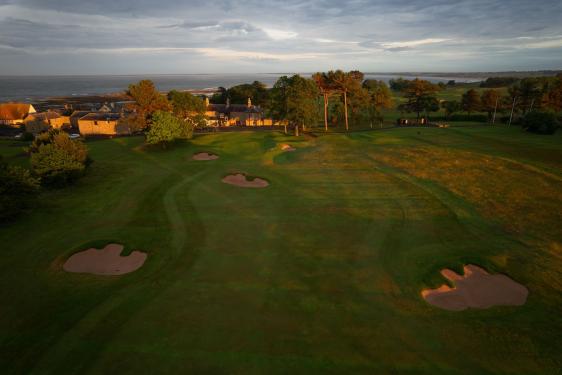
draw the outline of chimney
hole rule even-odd
[[[247,106],[249,109],[252,105],[252,102],[250,97],[248,97]]]
[[[210,101],[208,97],[206,95],[205,100],[205,106],[208,107],[209,107],[210,103]]]
[[[227,108],[230,107],[230,98],[227,98],[226,101],[226,106]]]

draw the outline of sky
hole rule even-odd
[[[210,1],[188,0],[0,0],[0,75],[93,74],[163,74],[312,72],[332,69],[359,70],[366,72],[459,72],[562,69],[562,1],[556,0],[322,0],[301,1],[291,0]]]

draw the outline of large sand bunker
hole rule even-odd
[[[142,266],[147,258],[147,254],[139,251],[134,251],[128,256],[124,257],[120,255],[124,248],[121,244],[109,244],[104,249],[100,250],[93,248],[72,255],[63,265],[63,269],[68,272],[79,273],[88,273],[98,275],[120,275],[130,273],[136,270]]]
[[[202,161],[215,160],[219,158],[219,156],[211,153],[205,152],[201,152],[193,155],[192,159],[195,160]]]
[[[288,144],[284,144],[282,145],[281,146],[282,151],[286,151],[289,152],[294,151],[297,149]]]
[[[259,178],[248,179],[247,175],[240,173],[236,174],[232,174],[225,177],[221,180],[225,183],[241,187],[252,188],[265,188],[270,184],[266,180]]]
[[[447,310],[454,311],[461,311],[470,307],[482,309],[498,306],[513,305],[519,306],[525,303],[528,295],[528,291],[526,287],[514,281],[505,275],[499,274],[491,275],[483,269],[474,265],[466,265],[464,268],[464,275],[458,275],[454,271],[447,269],[442,270],[441,274],[455,285],[453,289],[447,285],[443,285],[436,289],[426,289],[421,292],[422,296],[428,303]]]

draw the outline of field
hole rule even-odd
[[[86,177],[70,188],[44,192],[35,211],[0,229],[0,367],[3,373],[140,373],[311,374],[315,373],[556,374],[562,367],[562,133],[543,137],[522,132],[519,128],[480,126],[390,129],[294,138],[271,132],[245,132],[198,135],[193,141],[164,150],[145,150],[142,138],[122,138],[87,142],[94,162]],[[438,272],[445,267],[460,271],[465,263],[477,264],[494,273],[505,273],[531,291],[525,306],[451,312],[431,306],[419,295],[422,288],[439,286],[446,281]],[[122,243],[128,251],[143,250],[149,257],[140,270],[122,277],[64,273],[61,266],[70,255],[93,245],[100,247],[110,243]],[[271,185],[264,189],[245,189],[221,183],[221,178],[234,171],[265,178]],[[0,140],[0,153],[9,163],[26,165],[20,142]],[[221,156],[217,161],[195,161],[190,158],[197,151],[211,151]],[[282,152],[279,146],[287,142],[298,149],[294,152]]]

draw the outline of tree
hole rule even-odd
[[[402,92],[410,86],[411,82],[410,80],[403,79],[402,77],[398,77],[400,78],[390,80],[389,83],[391,90],[398,92]]]
[[[24,211],[32,207],[39,191],[39,179],[32,176],[28,170],[6,164],[0,157],[0,221],[6,221],[15,217]]]
[[[258,81],[254,81],[253,83],[249,84],[243,84],[231,87],[227,92],[227,96],[232,104],[246,104],[249,97],[251,99],[253,104],[266,108],[268,103],[268,91],[266,85]]]
[[[364,77],[363,73],[357,71],[353,71],[346,73],[340,70],[336,71],[331,71],[327,73],[328,80],[331,84],[334,91],[342,93],[344,102],[343,104],[345,123],[346,130],[349,130],[348,111],[348,92],[356,92],[357,98],[362,96],[361,89],[361,83]]]
[[[290,78],[290,83],[287,92],[287,110],[286,119],[290,122],[294,124],[298,131],[298,126],[301,125],[304,131],[306,124],[313,124],[317,122],[319,116],[316,103],[316,99],[318,96],[318,89],[314,81],[304,78],[299,75],[295,75]]]
[[[515,77],[490,77],[485,80],[486,81],[481,82],[480,87],[487,88],[495,88],[506,87],[511,85],[519,81],[519,79]]]
[[[73,140],[65,133],[58,130],[52,130],[38,136],[28,150],[31,155],[31,161],[32,173],[36,176],[41,178],[42,185],[63,186],[73,182],[83,175],[87,167],[91,162],[88,155],[88,151],[85,145],[79,140]]]
[[[170,104],[164,95],[157,91],[152,81],[148,80],[141,80],[139,83],[130,85],[128,89],[128,95],[132,97],[135,102],[130,108],[136,113],[136,122],[138,123],[138,127],[142,129],[147,127],[151,120],[152,114],[158,111],[167,111],[171,109]]]
[[[438,102],[434,95],[439,89],[437,86],[426,80],[421,80],[417,78],[409,82],[408,86],[403,90],[404,96],[407,100],[406,102],[399,107],[408,112],[415,112],[417,115],[417,121],[419,124],[420,117],[420,113],[435,110],[437,102],[437,110],[438,108]]]
[[[462,109],[470,115],[472,111],[473,112],[480,110],[481,106],[480,96],[476,90],[470,89],[462,95],[461,105]]]
[[[225,104],[227,100],[228,96],[228,91],[227,89],[223,87],[219,87],[216,93],[212,95],[211,99],[210,97],[210,102],[214,104]]]
[[[273,87],[270,94],[270,100],[271,106],[269,111],[273,118],[277,120],[286,120],[296,127],[301,126],[304,128],[307,124],[314,124],[318,119],[317,98],[319,93],[316,84],[313,80],[303,78],[299,75],[295,75],[291,77],[284,76],[279,78]]]
[[[453,114],[460,111],[461,110],[461,106],[459,102],[457,101],[452,100],[450,101],[444,101],[441,103],[441,107],[445,110],[445,112],[447,119],[450,119]]]
[[[368,99],[368,116],[372,128],[374,120],[375,121],[383,122],[382,110],[392,108],[393,106],[392,94],[385,82],[377,80],[365,80],[361,86],[367,91]]]
[[[486,90],[482,93],[481,100],[481,109],[487,112],[488,116],[488,121],[491,122],[495,119],[494,115],[499,107],[501,103],[501,95],[497,90],[493,89],[488,89],[490,90]]]
[[[195,125],[190,119],[184,120],[180,119],[170,112],[158,111],[154,113],[153,118],[152,125],[146,135],[146,143],[151,145],[160,144],[164,148],[171,142],[177,139],[188,139],[192,138]]]
[[[535,112],[530,112],[524,117],[523,122],[523,129],[524,129],[530,132],[541,134],[554,134],[559,126],[555,114],[547,112],[543,112],[533,111]]]
[[[548,90],[543,94],[542,101],[542,106],[547,109],[557,112],[562,112],[562,77],[557,77],[553,79],[548,87]]]
[[[322,95],[324,104],[324,115],[325,131],[328,132],[328,116],[329,98],[333,93],[337,91],[333,83],[330,79],[326,73],[322,73],[318,72],[313,75],[312,78],[315,82],[319,91],[320,95]]]
[[[172,106],[174,114],[180,119],[193,122],[197,128],[197,126],[204,126],[205,122],[205,114],[206,110],[205,101],[200,98],[195,96],[188,92],[181,92],[173,90],[168,93],[168,98]]]
[[[281,76],[276,82],[271,90],[269,98],[268,114],[275,120],[283,120],[287,118],[287,111],[288,91],[291,84],[291,79],[286,76]]]
[[[543,95],[547,81],[540,78],[535,77],[523,78],[519,83],[518,88],[520,100],[520,105],[525,113],[529,112],[536,108],[540,107],[540,101]]]

